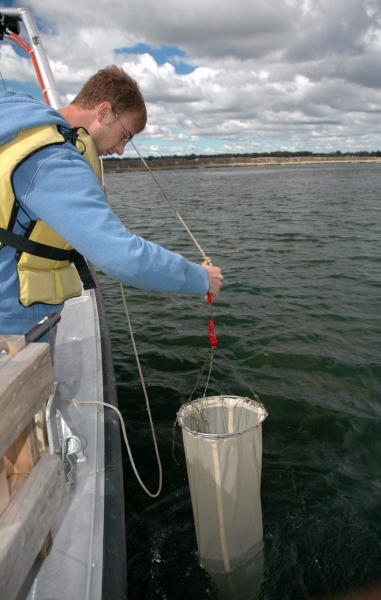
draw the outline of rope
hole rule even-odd
[[[111,409],[115,411],[119,418],[127,451],[135,474],[140,484],[144,490],[150,497],[154,498],[158,496],[161,490],[161,479],[158,492],[156,494],[152,494],[145,486],[142,481],[137,471],[132,455],[129,445],[123,417],[119,409],[112,405],[104,402],[92,400],[87,401],[83,400],[71,399],[62,399],[61,401],[77,404],[90,404],[101,405]]]
[[[213,349],[210,349],[206,357],[202,368],[196,383],[186,403],[190,403],[203,375],[208,359],[211,358],[212,363],[212,359]],[[206,392],[206,388],[204,394],[205,397]]]
[[[236,370],[233,368],[231,363],[227,357],[221,352],[217,346],[216,348],[217,350],[222,357],[223,357],[230,367],[232,371],[238,379],[242,381],[246,387],[250,390],[254,397],[256,401],[260,402],[260,400],[258,396],[249,385],[242,376],[238,374]]]
[[[137,350],[128,310],[124,292],[123,286],[120,282],[120,287],[127,321],[131,339],[137,364],[143,391],[145,397],[146,405],[154,443],[155,451],[159,469],[159,486],[156,494],[151,494],[142,483],[136,471],[131,457],[129,452],[130,459],[133,465],[134,471],[143,488],[149,496],[155,498],[160,494],[162,487],[162,467],[158,450],[157,442],[153,423],[150,408],[148,396],[146,389],[143,375]]]
[[[5,89],[6,92],[7,90],[7,88],[4,81],[1,70],[0,73],[0,74],[3,85]]]
[[[252,248],[252,242],[250,242],[246,244],[235,249],[231,250],[224,251],[220,250],[215,250],[214,249],[213,254],[220,255],[225,255],[234,254],[243,250],[250,247]]]
[[[190,236],[192,240],[202,255],[205,262],[209,265],[212,265],[211,260],[205,253],[201,246],[198,242],[193,234],[188,227],[173,203],[170,199],[153,173],[151,169],[132,140],[129,141],[137,153],[144,165],[151,175],[155,182],[175,213],[178,218]]]

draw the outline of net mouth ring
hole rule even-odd
[[[195,436],[210,439],[221,439],[241,436],[243,434],[258,428],[266,418],[268,414],[263,404],[247,397],[231,396],[221,396],[216,396],[197,399],[182,405],[177,413],[177,420],[179,425],[182,429]],[[187,412],[196,405],[200,406],[201,405],[206,404],[207,407],[212,408],[220,404],[225,400],[235,400],[234,410],[240,402],[244,402],[247,406],[248,409],[259,409],[258,420],[256,424],[246,429],[228,433],[205,433],[198,431],[191,430],[188,426],[184,424],[182,420]],[[196,412],[200,412],[197,408]],[[210,401],[214,404],[209,404]]]

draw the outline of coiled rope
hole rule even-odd
[[[125,426],[123,417],[119,409],[112,405],[101,401],[91,400],[63,399],[60,401],[76,404],[89,404],[100,405],[111,409],[115,411],[119,418],[127,451],[135,474],[140,484],[143,489],[150,497],[155,498],[160,494],[162,485],[162,472],[160,460],[159,459],[160,475],[160,482],[158,491],[154,495],[146,488],[139,475],[135,465],[128,441],[127,434]],[[158,453],[157,448],[156,439],[153,431],[155,444],[155,448]],[[151,426],[153,428],[151,416],[150,416]]]

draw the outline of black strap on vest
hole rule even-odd
[[[74,250],[75,256],[73,261],[76,268],[83,284],[85,290],[90,289],[96,289],[96,284],[91,274],[88,266],[85,259],[81,254]]]
[[[79,129],[83,129],[87,133],[88,133],[86,129],[82,127],[74,127],[68,130],[64,130],[61,126],[57,126],[57,128],[62,135],[65,141],[69,141],[73,146],[77,148],[81,155],[83,155],[86,149],[85,143],[79,138],[78,131]],[[77,146],[77,141],[79,140],[83,147],[82,150]]]
[[[7,230],[0,227],[0,243],[1,247],[6,245],[16,249],[21,252],[25,252],[29,254],[57,261],[68,261],[73,262],[78,272],[83,284],[85,290],[90,289],[95,289],[96,285],[83,256],[75,250],[66,250],[57,248],[36,242]]]

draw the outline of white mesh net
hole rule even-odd
[[[262,433],[261,424],[268,415],[263,405],[248,398],[232,396],[214,396],[184,404],[178,413],[178,423],[182,428],[191,496],[200,561],[202,565],[216,572],[229,572],[244,562],[262,548],[262,516],[260,496],[261,469],[262,463]]]

